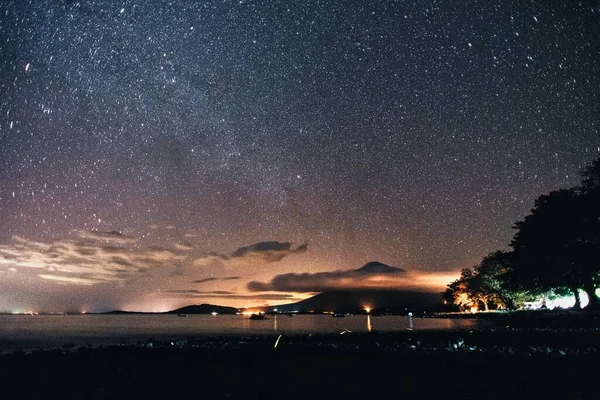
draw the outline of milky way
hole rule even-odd
[[[490,251],[506,248],[513,234],[512,225],[526,215],[538,195],[579,182],[578,170],[595,159],[600,143],[600,10],[597,2],[519,1],[496,2],[231,1],[18,1],[2,1],[0,16],[0,311],[30,307],[107,309],[114,307],[155,310],[202,300],[227,304],[286,302],[297,297],[292,292],[249,292],[248,282],[269,282],[275,275],[352,270],[374,259],[419,274],[452,274],[477,262]]]

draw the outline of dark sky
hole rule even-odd
[[[600,144],[600,7],[598,1],[247,1],[29,1],[19,0],[0,3],[0,310],[49,309],[101,310],[115,308],[156,310],[203,302],[238,305],[288,302],[311,294],[305,283],[330,272],[338,286],[355,285],[356,269],[372,259],[400,268],[409,279],[376,275],[371,280],[393,287],[426,286],[438,291],[462,268],[472,266],[490,251],[506,248],[513,235],[512,224],[527,215],[536,197],[551,190],[578,184],[578,170],[596,158]],[[276,287],[278,274],[303,282],[296,292]]]

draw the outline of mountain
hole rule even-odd
[[[418,311],[428,309],[441,303],[441,299],[438,293],[412,291],[388,290],[341,290],[337,291],[327,291],[296,303],[274,306],[267,311],[272,311],[276,308],[280,312],[324,312],[339,311],[354,312],[362,310],[368,307],[375,312],[405,313],[407,311]]]
[[[202,304],[200,305],[192,305],[186,306],[181,308],[166,312],[168,314],[211,314],[212,312],[216,312],[220,314],[236,314],[239,310],[236,308],[216,305],[206,304]]]
[[[406,272],[403,269],[386,265],[382,263],[376,261],[372,261],[357,269],[356,272],[363,274],[393,274]]]

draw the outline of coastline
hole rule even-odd
[[[434,318],[467,319],[490,322],[494,324],[499,328],[545,328],[554,329],[577,328],[585,328],[589,329],[600,328],[600,311],[588,311],[584,309],[582,310],[525,310],[500,312],[496,311],[472,313],[437,313]]]

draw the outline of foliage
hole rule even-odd
[[[572,266],[573,261],[571,254],[575,245],[574,240],[577,236],[577,193],[572,190],[560,190],[541,196],[536,200],[534,209],[524,220],[516,223],[515,227],[518,231],[511,242],[511,246],[514,250],[514,261],[510,279],[524,289],[534,293],[546,292],[558,288],[577,286],[579,280]]]
[[[473,284],[472,281],[473,271],[467,268],[462,270],[459,278],[448,285],[448,287],[444,293],[444,298],[449,302],[458,306],[462,310],[468,309],[476,305],[475,300],[472,296],[473,289],[472,288]]]
[[[516,290],[512,290],[504,278],[510,267],[511,254],[499,251],[486,255],[480,264],[476,265],[473,269],[462,269],[460,278],[449,284],[444,296],[447,301],[451,301],[462,309],[467,309],[474,306],[479,307],[481,304],[486,310],[492,308],[514,308],[525,300],[522,294]]]
[[[600,156],[598,156],[592,163],[591,165],[586,167],[581,171],[582,181],[581,188],[587,192],[600,191]]]
[[[463,310],[481,304],[485,307],[518,307],[533,296],[548,296],[570,293],[576,296],[576,308],[579,304],[579,290],[583,289],[590,299],[589,308],[600,308],[600,301],[594,293],[600,283],[600,156],[581,172],[581,185],[570,189],[560,189],[538,197],[530,214],[514,225],[517,230],[510,245],[514,249],[510,252],[497,251],[488,255],[472,269],[462,269],[460,278],[449,284],[443,295],[446,300],[457,305]]]
[[[522,221],[517,222],[515,226],[518,231],[510,244],[514,251],[514,261],[509,280],[530,292],[564,291],[569,290],[575,295],[580,287],[587,293],[590,300],[590,309],[599,307],[598,299],[594,294],[600,272],[600,156],[593,164],[582,171],[582,184],[578,187],[554,191],[539,197],[529,215]]]

